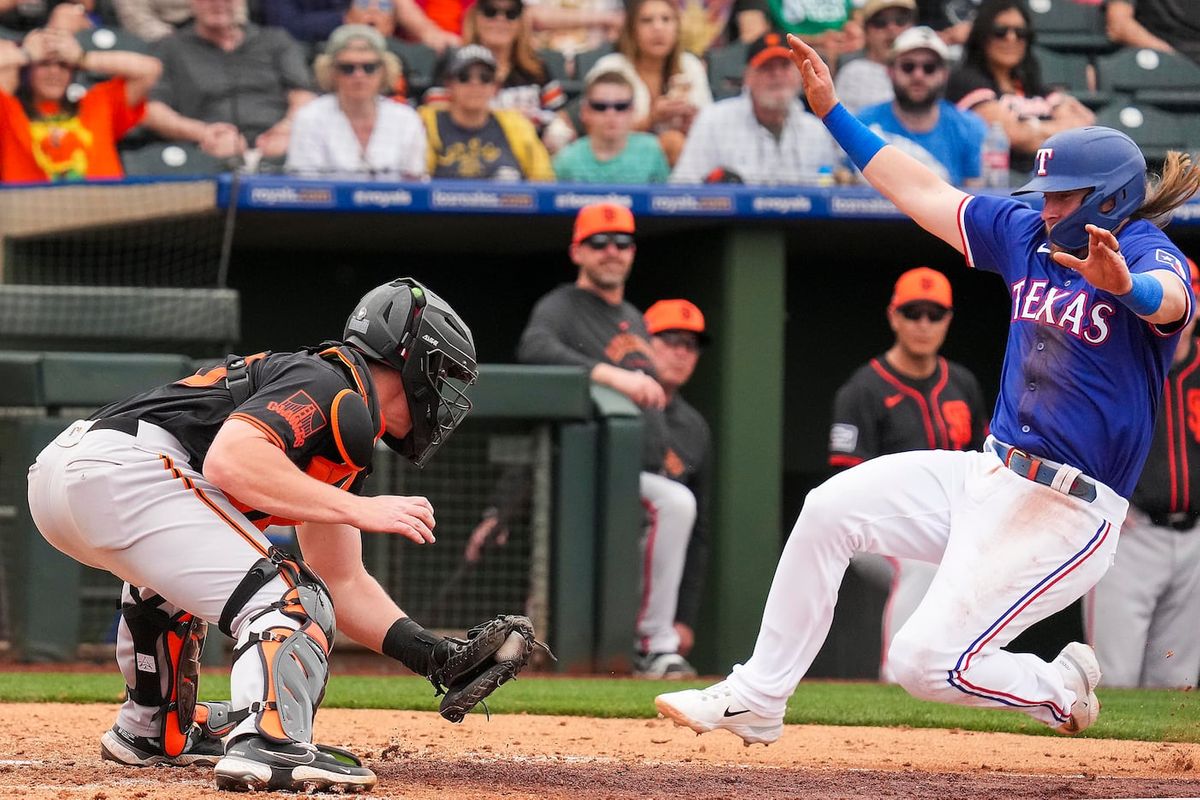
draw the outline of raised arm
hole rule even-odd
[[[856,119],[838,102],[829,68],[816,51],[797,37],[788,35],[793,61],[802,74],[805,94],[810,108],[827,126],[834,138],[861,170],[868,182],[923,228],[961,252],[963,247],[958,227],[958,210],[967,194],[944,181],[916,160],[894,147],[886,146],[880,138]]]

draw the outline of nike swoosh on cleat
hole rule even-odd
[[[300,756],[296,756],[288,753],[277,751],[269,751],[257,750],[268,758],[278,758],[287,760],[299,765],[305,765],[313,763],[315,759],[315,754],[307,752]]]
[[[729,717],[737,716],[742,714],[749,713],[748,709],[735,712],[731,712],[728,707],[724,712],[723,716],[728,718]]]

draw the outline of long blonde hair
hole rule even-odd
[[[537,56],[533,47],[529,16],[524,13],[524,5],[518,21],[518,30],[513,42],[510,56],[512,67],[533,77],[539,84],[547,81],[546,67]],[[481,44],[477,22],[481,4],[480,0],[476,0],[465,12],[463,24],[463,39],[465,44]]]
[[[682,72],[681,54],[683,50],[682,39],[682,21],[678,4],[670,0],[633,0],[627,7],[624,23],[617,44],[617,50],[629,60],[636,68],[638,49],[636,37],[637,21],[640,9],[649,2],[663,2],[671,9],[677,24],[677,34],[676,41],[664,61],[662,80],[662,91],[665,93],[669,86],[671,76]]]
[[[1165,226],[1170,220],[1172,212],[1181,205],[1187,202],[1200,188],[1200,168],[1194,163],[1190,154],[1176,151],[1169,151],[1166,156],[1161,175],[1148,182],[1146,199],[1136,212],[1132,215],[1132,219],[1147,219],[1159,227]]]

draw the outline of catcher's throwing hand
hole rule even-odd
[[[399,534],[419,544],[432,543],[436,540],[432,530],[435,525],[433,510],[428,498],[417,496],[397,496],[383,495],[362,497],[354,523],[360,530]]]
[[[1077,271],[1093,286],[1116,295],[1127,294],[1132,288],[1132,281],[1129,270],[1116,238],[1112,232],[1088,223],[1085,228],[1089,234],[1087,259],[1081,259],[1067,252],[1053,252],[1052,259],[1061,266]]]
[[[828,67],[816,50],[792,34],[788,34],[787,40],[791,50],[791,59],[801,73],[805,95],[811,111],[820,118],[824,118],[838,103],[831,74]]]
[[[504,683],[513,678],[525,667],[535,647],[542,647],[553,658],[548,647],[536,639],[532,623],[526,616],[502,615],[469,629],[465,639],[446,638],[435,646],[433,659],[436,666],[429,678],[438,693],[445,695],[440,705],[440,714],[451,722],[461,722],[467,713]]]

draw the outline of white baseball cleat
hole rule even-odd
[[[1072,642],[1062,650],[1053,663],[1063,675],[1067,687],[1074,691],[1076,698],[1072,705],[1070,718],[1054,730],[1065,735],[1073,735],[1081,732],[1094,723],[1098,717],[1101,706],[1094,690],[1101,680],[1101,671],[1093,648],[1083,643]]]
[[[685,726],[700,734],[722,728],[739,736],[747,746],[756,743],[768,745],[779,739],[783,730],[783,718],[768,718],[760,716],[747,708],[734,694],[726,680],[702,690],[686,690],[658,695],[654,701],[659,712],[680,726]]]

